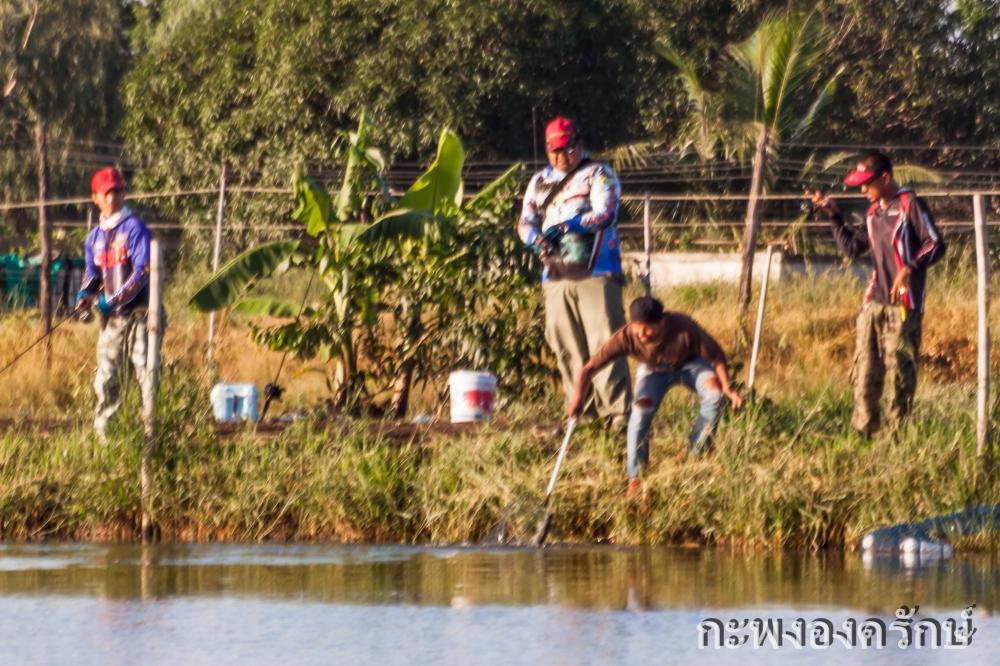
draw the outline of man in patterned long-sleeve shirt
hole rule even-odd
[[[883,154],[873,150],[846,176],[845,184],[859,187],[870,203],[864,229],[846,225],[837,204],[830,198],[818,193],[812,198],[820,211],[830,218],[833,235],[841,251],[852,260],[871,251],[874,269],[864,296],[864,304],[857,320],[857,341],[852,375],[854,383],[854,409],[851,426],[863,434],[873,434],[881,425],[879,402],[884,389],[886,396],[886,420],[893,428],[910,411],[916,387],[927,269],[945,253],[945,243],[925,202],[909,189],[900,187],[894,180],[891,161]]]
[[[622,295],[623,281],[619,238],[616,225],[620,200],[620,183],[609,166],[588,159],[578,130],[569,119],[557,117],[547,125],[545,136],[549,166],[534,175],[526,190],[523,208],[517,227],[520,239],[542,257],[546,339],[557,359],[566,399],[572,396],[575,378],[585,363],[625,322]],[[596,375],[593,384],[597,414],[611,418],[613,426],[624,427],[630,409],[631,389],[627,361],[621,357]]]
[[[147,320],[150,246],[151,235],[143,221],[124,204],[124,179],[116,169],[105,167],[95,172],[91,180],[92,200],[100,213],[100,223],[89,233],[85,242],[85,273],[75,309],[82,312],[95,305],[100,313],[101,327],[97,350],[97,369],[94,386],[97,397],[95,429],[100,439],[105,442],[108,420],[121,408],[119,379],[124,356],[129,353],[141,391],[144,406],[155,397],[155,374],[147,366]],[[165,326],[165,316],[161,312],[161,326]]]

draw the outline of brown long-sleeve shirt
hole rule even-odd
[[[592,367],[599,369],[620,355],[626,354],[642,362],[655,367],[666,366],[675,372],[695,357],[701,357],[712,363],[726,363],[726,356],[719,345],[699,324],[689,317],[680,313],[665,311],[651,339],[643,342],[628,324],[617,331],[613,335],[591,359]]]

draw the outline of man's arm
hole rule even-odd
[[[735,389],[731,386],[727,363],[723,360],[714,364],[715,373],[720,383],[722,393],[729,399],[734,409],[738,410],[742,405],[742,398]]]
[[[621,187],[618,179],[608,166],[601,164],[594,169],[590,186],[590,211],[566,221],[567,230],[574,233],[595,233],[608,227],[616,220],[621,198]]]
[[[719,382],[722,393],[728,398],[735,409],[739,409],[742,404],[742,399],[731,385],[726,356],[718,342],[697,323],[691,320],[699,338],[698,347],[698,354],[712,364]]]
[[[536,192],[538,177],[537,175],[530,180],[524,196],[522,211],[517,224],[517,232],[522,241],[529,246],[534,245],[539,238],[542,219],[536,200]]]
[[[943,237],[937,227],[933,217],[922,199],[915,198],[909,212],[910,221],[914,228],[921,243],[920,248],[914,258],[906,264],[912,270],[925,269],[937,261],[944,255],[946,247]]]
[[[818,213],[822,213],[830,221],[832,233],[839,248],[844,255],[851,259],[855,259],[866,253],[871,248],[866,228],[855,228],[847,225],[835,200],[819,191],[812,194],[812,201]]]
[[[93,253],[93,242],[94,234],[99,232],[95,230],[87,236],[84,244],[85,256],[85,268],[84,275],[81,282],[81,288],[77,296],[76,310],[81,310],[88,309],[91,305],[92,297],[98,293],[102,285],[102,274],[99,268],[96,264]]]

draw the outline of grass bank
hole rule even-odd
[[[758,397],[742,413],[725,415],[713,456],[687,461],[683,452],[694,409],[693,398],[678,388],[666,400],[655,423],[651,464],[642,496],[631,502],[624,499],[624,438],[588,424],[575,436],[557,493],[554,538],[574,542],[737,544],[752,547],[816,548],[855,543],[867,529],[1000,501],[998,476],[981,474],[974,454],[975,286],[961,258],[935,272],[925,320],[921,378],[915,415],[895,434],[865,442],[847,431],[852,399],[847,382],[860,289],[850,278],[803,280],[777,285],[769,297]],[[525,405],[508,395],[497,422],[456,435],[427,433],[403,440],[387,435],[379,423],[307,417],[274,438],[248,431],[218,438],[208,415],[207,393],[216,375],[202,364],[204,319],[185,310],[176,292],[165,347],[166,365],[160,411],[161,429],[154,512],[165,539],[259,541],[267,539],[445,543],[481,541],[498,521],[506,519],[515,540],[530,534],[559,441],[546,432],[561,414],[558,396],[541,405]],[[47,370],[39,357],[18,369],[16,388],[0,396],[0,411],[11,427],[0,432],[0,538],[132,539],[138,535],[138,409],[131,403],[107,447],[96,444],[89,430],[95,328],[71,323],[54,341],[52,365]],[[734,287],[716,284],[675,289],[661,294],[668,307],[691,313],[727,346],[734,338]],[[238,319],[224,327],[217,372],[223,377],[268,382],[279,357],[254,347]],[[318,405],[324,396],[320,363],[295,362],[285,372],[291,395],[284,408]],[[11,357],[38,325],[31,317],[6,316],[0,329],[0,356]],[[994,539],[968,539],[969,547],[990,547]],[[413,411],[432,411],[435,405],[418,403]],[[71,424],[52,433],[53,422]]]
[[[973,424],[964,408],[972,399],[971,391],[944,390],[921,403],[918,414],[893,436],[864,442],[845,432],[851,397],[842,389],[804,392],[796,401],[760,400],[741,413],[725,417],[715,454],[703,460],[686,460],[682,451],[693,408],[686,400],[672,400],[662,411],[652,449],[653,462],[641,498],[624,499],[623,442],[594,424],[583,428],[574,440],[557,493],[554,538],[571,542],[686,543],[812,548],[855,543],[866,530],[977,504],[1000,502],[1000,485],[995,476],[977,476]],[[379,433],[379,425],[355,421],[326,427],[310,421],[297,422],[276,438],[263,438],[250,431],[219,439],[205,419],[178,410],[176,420],[166,417],[157,465],[154,512],[164,538],[183,540],[311,540],[444,543],[481,541],[496,522],[506,519],[515,540],[529,537],[558,443],[528,414],[457,435],[426,434],[402,440]],[[46,438],[31,430],[0,435],[0,533],[5,538],[133,539],[138,535],[137,424],[126,421],[107,446],[98,445],[85,427]]]

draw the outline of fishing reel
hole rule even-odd
[[[285,390],[283,387],[273,383],[267,383],[264,388],[264,399],[269,402],[273,400],[280,400]]]

